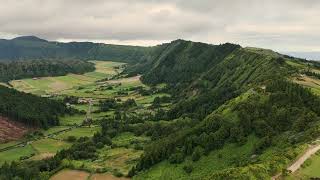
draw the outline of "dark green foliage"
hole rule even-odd
[[[173,164],[179,164],[183,162],[184,160],[184,154],[179,152],[178,153],[172,154],[169,158],[169,162]]]
[[[37,96],[16,91],[17,90],[7,88],[0,85],[0,113],[5,116],[9,117],[14,120],[18,121],[31,126],[35,126],[40,127],[47,128],[50,126],[59,125],[59,121],[58,116],[70,112],[63,103],[54,100],[43,98]]]
[[[192,128],[181,130],[172,134],[165,138],[161,138],[145,148],[145,152],[137,166],[137,170],[145,169],[165,159],[172,159],[181,150],[183,153],[183,157],[190,155],[195,162],[206,152],[223,147],[224,143],[229,141],[238,143],[240,145],[244,143],[250,134],[254,134],[262,139],[255,145],[255,153],[260,153],[272,145],[274,139],[279,136],[284,132],[288,131],[293,134],[299,132],[312,128],[314,122],[319,122],[319,116],[320,98],[314,95],[308,90],[296,84],[291,83],[284,80],[270,82],[267,86],[266,93],[259,94],[253,91],[252,94],[246,101],[238,103],[233,107],[233,111],[238,115],[239,120],[235,121],[219,115],[215,113],[206,117],[203,121],[196,126]],[[308,140],[316,137],[318,133],[314,133],[310,130],[303,135],[299,140],[299,142]],[[296,143],[298,140],[294,140],[289,143]]]
[[[98,60],[112,60],[124,62],[136,62],[141,61],[147,58],[148,54],[152,51],[151,47],[126,46],[106,44],[86,42],[72,42],[68,43],[52,42],[41,39],[31,36],[27,36],[25,37],[21,37],[10,40],[0,40],[0,60],[4,61],[17,60],[26,60],[35,59],[39,60],[56,59],[65,59]]]
[[[183,168],[184,171],[189,174],[193,171],[193,167],[191,163],[184,165]]]
[[[197,146],[192,154],[192,160],[194,161],[198,161],[203,154],[203,150],[204,151],[202,147],[198,146],[198,148]]]
[[[317,73],[310,71],[306,71],[305,74],[309,76],[316,77],[314,78],[320,79],[320,74],[318,73]]]
[[[107,100],[103,100],[99,101],[100,110],[103,111],[107,111],[111,109],[116,109],[118,107],[117,103],[115,99],[105,99]]]
[[[66,140],[69,142],[74,142],[78,139],[74,136],[68,136]]]
[[[69,73],[82,74],[86,72],[90,72],[95,70],[94,64],[89,62],[74,60],[66,61],[54,60],[48,61],[34,60],[32,61],[22,61],[8,62],[4,62],[0,63],[0,81],[5,82],[18,79],[35,77],[54,76],[60,76],[65,75]]]

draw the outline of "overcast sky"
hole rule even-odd
[[[217,44],[228,42],[238,43],[243,46],[254,46],[268,48],[280,51],[320,51],[320,0],[0,0],[0,38],[10,38],[22,35],[33,35],[50,40],[71,41],[90,41],[122,44],[145,45],[152,45],[170,41],[178,38]]]

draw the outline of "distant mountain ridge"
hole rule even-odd
[[[125,62],[129,63],[133,61],[138,61],[143,60],[145,55],[149,52],[151,48],[147,47],[133,46],[117,45],[105,44],[101,43],[83,42],[73,42],[65,43],[52,41],[48,41],[34,36],[22,36],[10,40],[0,39],[0,61],[25,60],[32,60],[55,59],[63,60],[66,59],[75,59],[86,60],[90,59],[101,60],[113,60]]]

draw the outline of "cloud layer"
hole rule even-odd
[[[256,46],[274,49],[282,51],[320,51],[320,19],[320,1],[315,0],[214,0],[98,0],[0,0],[0,37],[5,38],[20,35],[33,35],[52,40],[85,40],[116,43],[149,45],[180,38],[217,44],[225,42],[239,43],[244,46]]]

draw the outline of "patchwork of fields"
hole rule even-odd
[[[170,96],[165,93],[153,93],[146,95],[142,95],[139,90],[147,91],[151,89],[140,81],[140,76],[136,76],[127,78],[120,75],[123,68],[124,64],[110,61],[92,61],[95,65],[96,69],[94,72],[86,73],[82,75],[70,74],[65,76],[53,77],[34,78],[11,81],[10,84],[17,90],[51,98],[62,99],[66,97],[75,97],[81,99],[91,99],[93,103],[90,113],[90,118],[92,118],[92,125],[86,126],[82,126],[89,108],[88,102],[72,104],[70,106],[82,112],[71,115],[66,115],[60,118],[60,126],[52,127],[47,130],[43,130],[29,133],[28,136],[21,138],[17,141],[11,141],[0,145],[0,163],[17,161],[40,160],[54,156],[59,151],[71,147],[74,142],[69,139],[78,139],[82,137],[91,137],[96,133],[101,131],[99,124],[105,118],[113,118],[116,110],[112,109],[105,111],[100,111],[100,101],[112,98],[116,99],[121,103],[134,98],[137,105],[132,111],[133,114],[142,113],[154,113],[146,107],[151,106],[155,98],[159,97]],[[112,146],[105,146],[98,150],[98,159],[94,161],[86,160],[74,160],[66,162],[67,167],[74,167],[74,169],[85,169],[86,171],[95,172],[100,169],[107,173],[88,173],[84,171],[68,170],[64,170],[54,175],[51,179],[106,179],[115,180],[128,179],[113,176],[116,174],[126,175],[132,167],[136,165],[138,159],[143,152],[142,148],[137,148],[137,145],[141,146],[150,142],[150,137],[143,135],[138,136],[132,133],[125,132],[112,137]],[[162,107],[166,108],[171,103],[164,103]],[[165,88],[164,84],[156,88]]]
[[[121,66],[125,64],[121,63],[106,61],[91,61],[95,64],[96,70],[93,72],[86,73],[82,75],[70,74],[65,76],[53,77],[46,77],[38,78],[36,77],[27,79],[17,80],[11,81],[10,84],[16,89],[22,91],[40,95],[50,94],[54,93],[59,94],[63,91],[79,87],[79,86],[92,84],[97,81],[110,77],[117,74],[121,72]],[[115,67],[120,67],[116,69]]]

